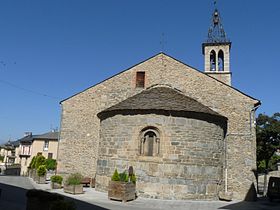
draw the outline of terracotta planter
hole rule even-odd
[[[62,185],[58,183],[53,182],[49,183],[51,184],[51,189],[61,189],[62,187]]]
[[[35,181],[39,184],[45,184],[46,182],[46,176],[45,175],[43,176],[36,176],[39,178]]]
[[[30,179],[31,177],[34,181],[35,180],[36,172],[36,170],[35,169],[31,169],[30,172]]]
[[[83,185],[81,184],[79,185],[64,185],[64,192],[72,194],[82,194],[83,192]]]
[[[35,182],[38,182],[39,181],[39,177],[36,172],[35,170],[33,173],[33,177],[32,177]]]
[[[136,197],[136,185],[130,182],[129,182],[110,181],[109,182],[108,193],[108,197],[109,199],[118,200],[125,202],[129,200],[134,200]]]

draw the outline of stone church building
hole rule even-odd
[[[252,170],[256,168],[256,137],[254,123],[256,110],[260,104],[259,100],[249,96],[231,86],[230,55],[231,42],[227,38],[222,26],[219,11],[214,10],[207,40],[201,45],[205,59],[205,68],[202,72],[164,53],[160,53],[85,90],[62,101],[61,129],[58,154],[58,174],[65,174],[80,172],[85,176],[96,177],[96,190],[105,191],[116,167],[120,173],[132,165],[137,177],[137,192],[139,196],[154,198],[171,199],[204,199],[213,200],[218,199],[221,194],[230,194],[233,199],[244,199],[255,181]]]

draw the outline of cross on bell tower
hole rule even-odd
[[[208,33],[207,39],[202,45],[203,54],[205,58],[205,74],[209,75],[231,86],[230,58],[230,54],[231,42],[227,37],[222,25],[220,13],[216,7],[216,1],[214,1],[215,8],[212,17],[212,21]]]

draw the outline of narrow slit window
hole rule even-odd
[[[136,87],[140,88],[144,88],[145,86],[145,72],[137,72],[136,77]]]

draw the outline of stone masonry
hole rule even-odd
[[[86,176],[95,177],[97,169],[98,149],[100,137],[100,121],[96,114],[138,93],[144,89],[140,88],[135,88],[136,72],[140,71],[145,73],[145,88],[159,84],[164,84],[179,90],[185,95],[196,100],[205,106],[210,108],[228,119],[227,133],[224,140],[227,146],[226,155],[227,161],[226,165],[228,169],[228,191],[233,192],[234,199],[244,199],[251,185],[255,181],[252,169],[256,168],[256,157],[255,153],[256,145],[256,137],[253,123],[254,119],[254,111],[259,101],[189,66],[165,54],[161,53],[118,74],[69,98],[61,102],[62,109],[61,128],[58,157],[58,173],[63,174],[67,174],[75,172],[80,172]]]
[[[224,158],[224,146],[223,142],[225,130],[222,125],[204,120],[183,117],[165,116],[157,114],[130,115],[124,115],[118,114],[118,115],[105,119],[101,121],[101,134],[99,150],[99,157],[97,163],[97,181],[96,190],[107,191],[108,182],[116,167],[120,173],[129,166],[133,166],[137,176],[137,186],[138,196],[167,199],[218,199],[217,195],[219,184],[222,183],[223,175],[222,169]],[[146,127],[153,127],[158,129],[160,133],[160,150],[158,155],[150,157],[139,155],[139,132]]]

